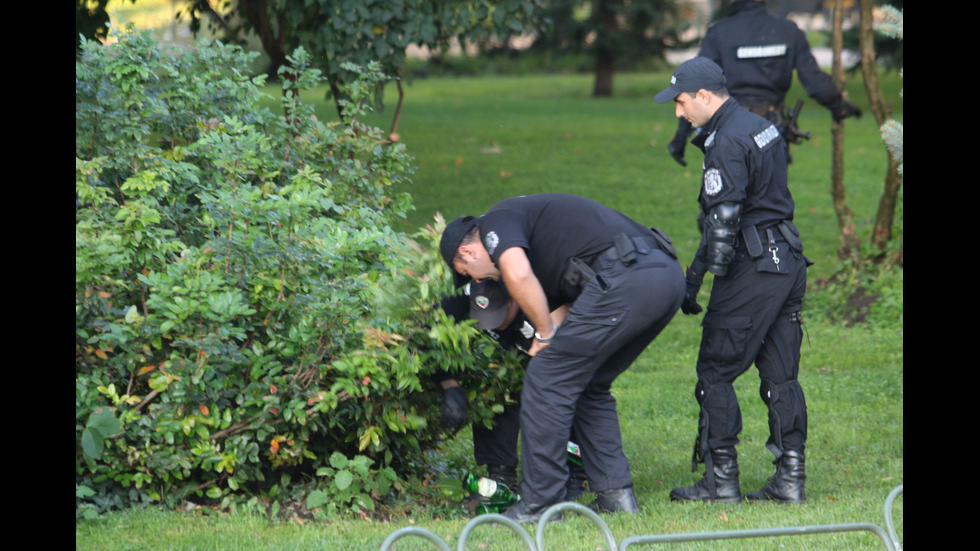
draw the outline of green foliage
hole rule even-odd
[[[824,321],[849,326],[864,324],[887,329],[901,330],[904,326],[904,269],[888,264],[876,264],[870,261],[846,261],[841,263],[839,271],[831,278],[817,282],[820,293],[807,293],[807,317],[819,321]]]
[[[407,181],[413,166],[403,146],[386,143],[380,130],[360,123],[369,90],[384,79],[377,64],[347,68],[364,79],[354,87],[342,121],[324,124],[293,93],[282,94],[282,116],[257,107],[263,80],[246,75],[250,55],[231,45],[203,42],[186,52],[166,52],[146,34],[126,30],[111,47],[84,40],[76,72],[76,513],[81,515],[151,501],[174,506],[191,499],[221,507],[248,506],[247,496],[299,500],[298,492],[328,491],[334,505],[368,508],[362,496],[380,499],[396,477],[423,467],[422,452],[442,435],[430,375],[436,367],[471,370],[488,365],[472,326],[455,327],[434,306],[448,279],[429,242],[422,249],[391,226],[411,208],[410,197],[392,188]],[[322,83],[306,51],[298,49],[283,69],[287,91]],[[427,288],[427,293],[406,295],[399,305],[415,316],[376,304],[378,284],[395,294],[415,291],[401,287],[407,280]],[[352,475],[343,489],[321,469],[329,468]],[[424,282],[401,278],[408,266],[434,276]],[[475,399],[474,417],[480,419],[493,407]],[[487,391],[489,400],[501,400],[488,385],[473,384],[473,392]],[[297,473],[312,482],[287,484]],[[350,458],[352,468],[339,468],[340,458]]]
[[[680,36],[689,23],[681,14],[676,2],[672,0],[651,0],[635,1],[613,0],[590,1],[578,0],[559,0],[546,3],[537,16],[543,25],[533,46],[534,50],[550,52],[555,58],[585,52],[592,56],[603,54],[614,56],[619,69],[635,69],[645,60],[662,60],[667,48],[683,42]]]
[[[244,0],[216,4],[206,0],[192,0],[188,5],[186,14],[190,18],[192,29],[199,29],[203,18],[213,16],[210,21],[220,21],[220,30],[231,40],[239,40],[249,31],[263,37],[276,36],[275,40],[263,39],[262,44],[276,68],[283,53],[301,46],[309,50],[331,85],[327,92],[339,100],[348,98],[351,92],[345,89],[357,80],[358,75],[345,64],[364,66],[376,60],[385,73],[399,75],[406,62],[406,48],[413,44],[435,50],[448,51],[452,39],[485,41],[494,36],[501,38],[520,33],[526,29],[538,0],[449,0],[437,2],[426,0],[371,1],[359,0],[282,0],[275,2]],[[384,86],[377,86],[372,91],[375,104],[381,106]]]

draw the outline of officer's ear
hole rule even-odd
[[[464,263],[469,263],[471,259],[475,259],[478,255],[478,253],[472,243],[467,244],[462,244],[458,247],[457,252],[457,257],[463,259]]]

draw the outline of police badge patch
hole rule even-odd
[[[709,196],[715,196],[721,191],[723,186],[719,169],[713,168],[706,171],[704,175],[704,191]]]
[[[488,252],[488,253],[492,255],[499,243],[499,238],[494,231],[490,231],[485,235],[484,240],[484,245]]]

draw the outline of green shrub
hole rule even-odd
[[[390,227],[411,208],[410,196],[391,191],[413,172],[405,147],[386,143],[381,131],[359,123],[370,88],[385,78],[375,66],[348,68],[362,73],[341,122],[324,124],[298,98],[298,91],[323,83],[304,51],[296,50],[283,71],[282,115],[257,107],[262,79],[246,74],[251,55],[229,45],[203,42],[189,51],[167,52],[145,34],[127,30],[110,47],[85,41],[76,68],[76,517],[141,502],[176,506],[189,499],[223,508],[254,504],[257,497],[299,501],[311,496],[318,507],[368,509],[364,495],[376,500],[425,468],[425,451],[445,435],[438,425],[438,395],[429,376],[436,367],[455,370],[470,387],[475,421],[485,421],[507,398],[521,376],[501,354],[469,324],[454,325],[436,306],[450,279],[434,251],[439,230],[428,228],[420,245]]]

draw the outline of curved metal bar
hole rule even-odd
[[[897,533],[894,526],[892,510],[893,508],[893,504],[898,495],[903,493],[904,484],[901,484],[892,490],[886,499],[884,511],[885,517],[886,527],[895,547],[896,551],[902,551],[902,547],[897,536]]]
[[[634,544],[645,544],[787,536],[837,532],[868,531],[878,536],[888,551],[902,551],[892,517],[894,500],[904,492],[904,485],[898,485],[887,497],[884,509],[887,532],[874,523],[861,523],[818,525],[747,530],[636,536],[624,539],[618,547],[608,526],[596,512],[580,504],[572,502],[563,502],[548,508],[543,514],[537,525],[535,541],[531,539],[530,535],[522,526],[506,516],[497,514],[480,515],[468,522],[461,534],[458,550],[464,551],[467,537],[476,526],[487,523],[503,524],[519,535],[530,551],[545,551],[544,538],[545,528],[552,519],[564,511],[574,511],[591,519],[599,528],[609,548],[621,551]],[[450,547],[434,533],[418,527],[407,527],[394,531],[382,544],[381,551],[387,551],[393,542],[403,537],[411,535],[422,537],[435,544],[441,551],[452,551]]]
[[[458,545],[458,551],[465,551],[465,545],[470,532],[479,525],[491,523],[500,524],[506,526],[519,535],[530,551],[538,551],[529,533],[518,523],[503,515],[497,514],[485,514],[476,516],[468,522],[461,533]]]
[[[536,533],[536,540],[539,551],[545,551],[544,538],[544,534],[545,528],[552,518],[564,511],[574,511],[592,520],[598,527],[606,541],[609,549],[616,549],[616,542],[608,526],[597,513],[587,507],[577,503],[571,502],[564,502],[549,507],[542,516],[538,523]]]
[[[657,535],[651,536],[637,536],[623,539],[618,550],[623,551],[631,544],[644,544],[695,541],[750,538],[809,534],[820,533],[858,531],[869,531],[877,534],[889,551],[896,551],[891,541],[883,529],[872,523],[855,523],[851,524],[819,525],[748,530]]]
[[[425,529],[416,527],[406,527],[397,530],[388,536],[384,541],[380,549],[382,551],[387,551],[394,542],[402,537],[411,536],[417,536],[426,539],[435,544],[440,551],[453,551],[441,538],[435,534]]]

